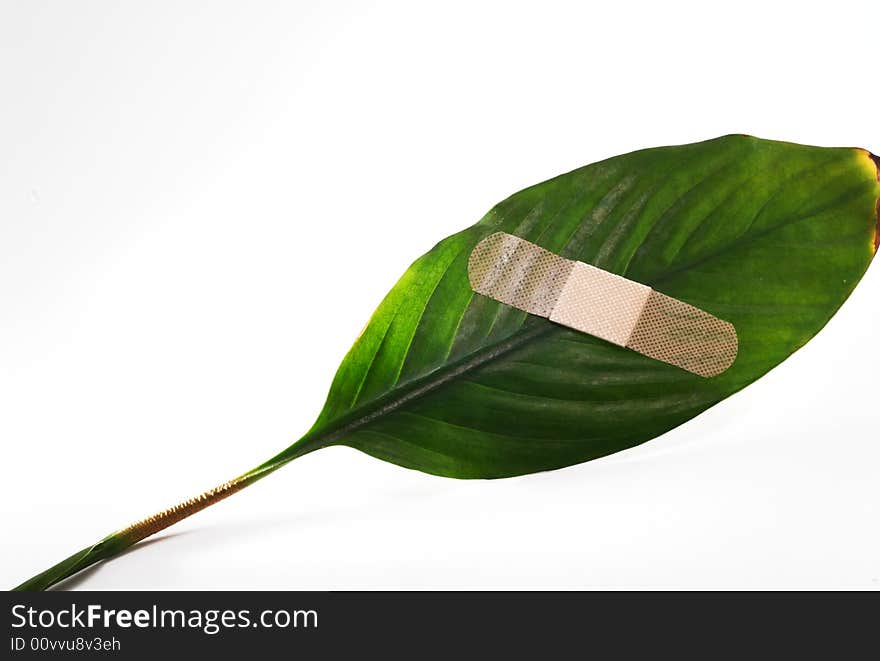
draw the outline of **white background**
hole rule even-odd
[[[6,589],[127,523],[245,471],[294,441],[316,417],[338,363],[377,303],[411,261],[443,237],[477,221],[490,206],[518,189],[590,162],[638,148],[695,141],[735,132],[818,145],[880,148],[878,2],[601,3],[359,2],[2,2],[0,11],[0,442],[2,446],[0,585]],[[311,588],[880,588],[880,446],[876,429],[880,269],[875,265],[837,316],[806,348],[756,384],[660,439],[608,458],[555,472],[499,481],[454,481],[412,472],[341,447],[320,451],[70,583],[77,588]]]

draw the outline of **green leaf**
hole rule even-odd
[[[318,421],[301,441],[266,464],[267,468],[305,450],[341,443],[405,467],[456,478],[497,478],[557,468],[597,458],[647,441],[690,419],[770,371],[819,331],[848,296],[873,257],[877,233],[878,167],[865,150],[816,148],[737,135],[695,144],[639,151],[587,166],[519,192],[494,207],[475,225],[442,241],[414,262],[386,297],[340,366]],[[467,277],[468,254],[481,238],[505,230],[561,254],[636,280],[734,323],[739,337],[739,354],[733,366],[718,377],[705,379],[600,340],[553,324],[472,292]]]

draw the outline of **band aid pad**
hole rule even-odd
[[[486,237],[473,250],[469,259],[469,280],[474,291],[529,313],[548,318],[552,321],[673,365],[704,377],[716,376],[726,370],[734,361],[739,346],[733,325],[693,306],[660,293],[645,285],[581,262],[567,259],[516,236],[500,232]]]

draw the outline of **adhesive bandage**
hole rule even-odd
[[[567,259],[516,236],[500,232],[484,238],[471,252],[468,270],[471,287],[476,292],[535,315],[602,339],[707,378],[720,374],[732,364],[737,355],[738,341],[733,325],[693,306],[660,293],[645,285],[581,262]]]

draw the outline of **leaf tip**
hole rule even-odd
[[[875,225],[874,248],[875,254],[880,246],[880,197],[878,197],[875,207],[875,217],[876,221]]]
[[[874,252],[876,253],[878,248],[880,245],[880,197],[879,195],[875,207],[875,221]],[[880,182],[880,157],[870,152],[868,154],[875,167],[875,172],[878,182]]]
[[[866,150],[861,150],[868,159],[868,167],[880,183],[880,156],[874,154]]]
[[[866,163],[877,180],[880,184],[880,156],[874,154],[866,150],[861,150],[866,157]],[[873,249],[875,254],[880,246],[880,194],[875,204],[875,225],[874,232]]]

